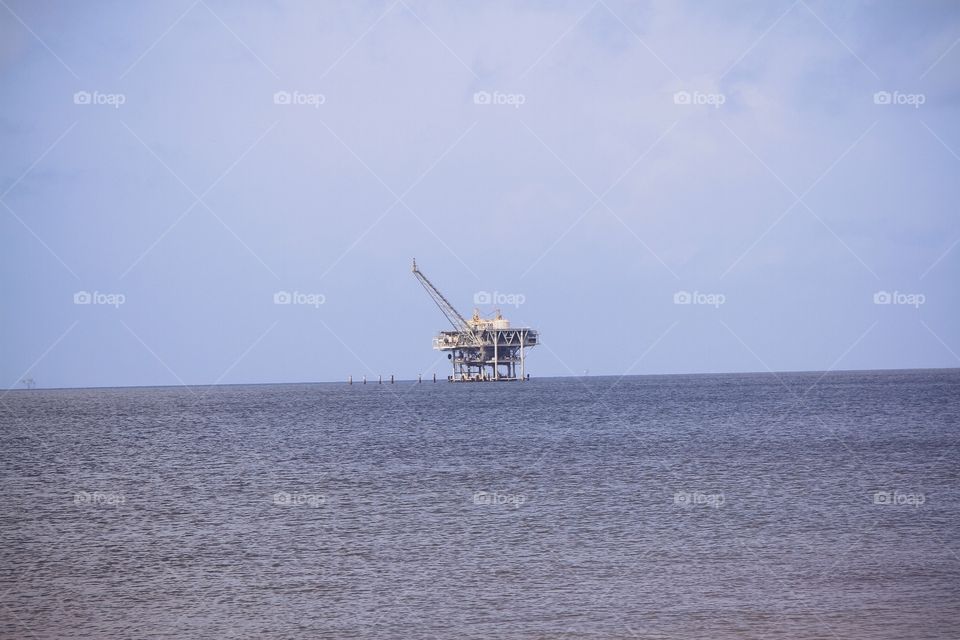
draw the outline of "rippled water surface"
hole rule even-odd
[[[414,384],[336,384],[173,388],[12,391],[0,403],[0,476],[5,504],[0,511],[0,633],[3,637],[556,638],[960,638],[959,476],[960,370],[932,371],[550,379],[489,385]]]

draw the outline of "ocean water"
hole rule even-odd
[[[960,638],[960,465],[960,370],[924,371],[572,378],[496,384],[328,384],[12,391],[0,402],[0,636],[7,638],[866,638]]]

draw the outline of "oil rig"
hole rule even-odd
[[[474,310],[472,318],[468,321],[460,314],[418,268],[414,258],[412,272],[450,323],[454,329],[441,331],[433,340],[433,349],[448,352],[448,358],[452,364],[452,374],[447,379],[452,382],[513,381],[530,379],[525,370],[525,348],[538,345],[538,331],[525,327],[510,327],[510,323],[498,311],[493,319],[481,318],[478,310]],[[519,377],[516,372],[519,364]]]

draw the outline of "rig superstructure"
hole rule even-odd
[[[538,331],[527,327],[511,327],[509,322],[498,311],[493,319],[482,319],[477,309],[470,320],[466,320],[434,286],[418,268],[414,258],[412,272],[451,324],[454,329],[441,331],[433,340],[433,349],[447,352],[452,365],[452,374],[447,379],[452,382],[491,381],[508,381],[525,380],[530,378],[525,369],[525,349],[539,344]]]

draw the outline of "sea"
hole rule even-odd
[[[960,638],[960,370],[927,370],[557,378],[495,383],[340,383],[7,391],[0,401],[0,638],[359,638],[888,639]]]

